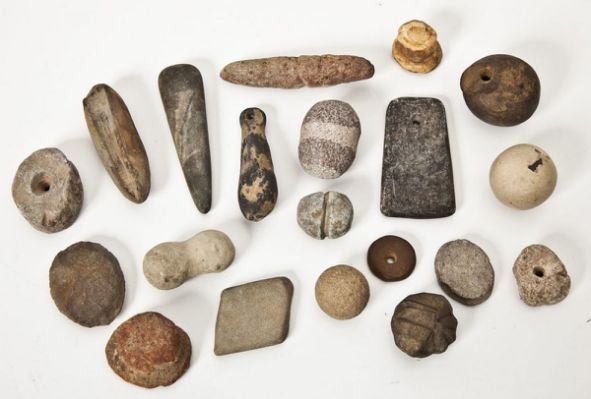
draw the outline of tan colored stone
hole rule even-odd
[[[361,313],[366,306],[368,302],[370,294],[369,285],[363,274],[353,267],[345,265],[338,265],[326,269],[319,277],[316,283],[315,290],[316,301],[321,309],[329,316],[341,320],[350,319]]]
[[[392,47],[392,54],[395,60],[399,63],[401,67],[411,72],[420,73],[428,73],[438,66],[442,58],[442,50],[437,39],[437,35],[434,29],[425,22],[417,20],[411,20],[400,27],[396,38]]]

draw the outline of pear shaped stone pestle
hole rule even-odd
[[[242,112],[239,118],[242,132],[241,161],[238,194],[238,200],[241,211],[246,219],[252,221],[259,221],[268,215],[273,209],[277,200],[278,190],[269,146],[267,142],[265,133],[266,117],[263,111],[257,108],[248,108]]]
[[[189,279],[201,274],[224,271],[232,262],[235,255],[235,248],[229,237],[222,232],[215,230],[205,230],[185,241],[179,242],[167,242],[159,244],[146,253],[143,262],[143,269],[145,277],[154,287],[164,290],[176,288]]]
[[[203,80],[199,71],[194,65],[180,64],[167,67],[160,73],[158,81],[160,93],[175,146],[185,179],[194,203],[201,213],[206,213],[211,209],[212,191],[212,182],[210,153]]]
[[[118,93],[106,84],[98,84],[93,87],[83,101],[84,112],[89,131],[96,150],[105,168],[120,191],[129,200],[136,203],[143,203],[147,198],[151,187],[149,163],[146,152],[127,107]]]

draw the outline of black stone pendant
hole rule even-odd
[[[455,212],[455,198],[452,169],[445,112],[444,107],[440,100],[432,98],[414,98],[408,97],[392,100],[387,109],[382,172],[381,201],[381,211],[385,216],[415,218],[436,218],[450,216]]]
[[[239,206],[245,218],[251,221],[259,221],[268,215],[273,209],[277,200],[278,190],[269,146],[265,136],[266,117],[263,111],[257,108],[248,108],[241,113],[240,120],[242,135],[240,175],[239,179],[238,196]]]

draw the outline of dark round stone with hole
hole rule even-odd
[[[538,105],[540,97],[540,81],[534,69],[524,61],[511,55],[498,54],[485,57],[477,61],[465,70],[462,75],[460,84],[466,104],[473,114],[487,123],[498,126],[512,126],[522,123],[531,117]]]
[[[58,148],[44,148],[34,152],[21,163],[14,178],[12,186],[12,194],[14,202],[25,219],[36,229],[48,233],[54,233],[65,229],[72,225],[79,215],[83,200],[83,189],[79,174],[76,168]]]
[[[403,280],[410,276],[414,269],[416,264],[416,255],[414,249],[410,243],[401,237],[388,235],[380,238],[373,242],[369,248],[367,256],[367,262],[372,273],[381,280],[390,282]]]
[[[123,304],[125,293],[125,283],[123,274],[115,256],[100,244],[89,242],[79,242],[58,253],[54,259],[49,272],[50,293],[58,309],[71,320],[83,326],[90,327],[109,324],[120,312]]]

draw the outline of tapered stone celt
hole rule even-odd
[[[105,168],[122,194],[132,202],[141,203],[147,199],[150,189],[150,167],[145,149],[127,107],[118,93],[106,84],[98,84],[93,87],[83,101],[85,116],[89,131],[96,150]]]
[[[194,65],[180,64],[165,68],[160,74],[158,80],[160,92],[170,129],[189,191],[196,206],[201,213],[206,213],[211,209],[212,186],[210,153],[203,80],[199,71]]]
[[[436,98],[406,98],[394,99],[387,109],[382,172],[381,197],[381,211],[385,216],[416,218],[436,218],[450,216],[455,212],[455,198],[452,167],[444,105]]]
[[[269,214],[273,209],[277,200],[278,190],[269,146],[265,135],[266,117],[263,111],[257,108],[248,108],[241,113],[240,120],[242,135],[240,176],[239,180],[238,195],[239,206],[245,218],[251,221],[259,221]]]

